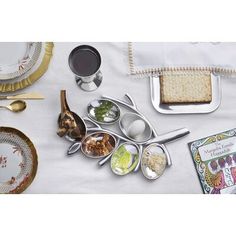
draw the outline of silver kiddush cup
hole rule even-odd
[[[102,80],[102,74],[100,70],[101,62],[101,57],[99,53],[94,47],[87,45],[80,45],[72,50],[69,56],[69,60],[68,60],[70,68],[75,75],[76,82],[77,84],[82,90],[87,91],[93,91],[97,89],[101,84]]]

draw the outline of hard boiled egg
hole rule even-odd
[[[127,132],[128,136],[134,139],[136,138],[144,132],[145,130],[146,125],[144,121],[140,119],[138,119],[131,123],[127,130]]]

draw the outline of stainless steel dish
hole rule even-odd
[[[120,100],[105,96],[102,97],[107,100],[111,101],[115,103],[120,104],[133,111],[133,113],[126,113],[120,121],[120,128],[123,133],[125,137],[110,130],[102,128],[97,122],[88,117],[82,119],[86,124],[86,135],[82,140],[75,142],[69,147],[68,151],[68,155],[74,154],[80,149],[87,157],[96,158],[103,158],[97,163],[102,166],[111,159],[111,168],[114,173],[118,175],[125,175],[131,172],[136,172],[139,170],[143,157],[145,151],[150,147],[157,147],[164,152],[163,153],[166,162],[162,170],[161,174],[164,172],[165,168],[171,165],[171,161],[170,156],[166,148],[163,144],[187,135],[190,132],[185,128],[176,130],[160,135],[157,134],[155,130],[150,123],[138,110],[136,105],[131,97],[127,93],[126,96],[130,103],[125,102]],[[91,148],[86,149],[85,147],[89,138],[93,139],[95,134],[96,140],[92,140],[91,144],[92,143],[100,142],[97,138],[100,138],[100,134],[106,135],[112,138],[112,148],[107,152],[103,154],[96,155],[89,153]],[[130,137],[126,126],[134,123],[133,120],[141,120],[144,124],[143,135],[146,136],[139,139]],[[160,172],[155,176],[148,176],[143,169],[143,175],[149,179],[153,178],[154,179],[160,177]],[[86,122],[90,122],[93,126],[88,127]]]
[[[162,146],[156,143],[155,143],[146,147],[143,152],[141,160],[141,169],[143,174],[147,179],[154,180],[160,177],[164,172],[167,166],[167,156],[165,151]]]
[[[96,99],[89,103],[87,107],[87,111],[89,118],[90,118],[97,123],[106,125],[113,124],[119,120],[120,116],[120,109],[118,105],[112,101],[111,101],[108,99]]]
[[[122,105],[127,108],[131,110],[137,114],[143,119],[150,128],[152,130],[152,134],[153,138],[151,138],[147,141],[145,142],[141,142],[138,144],[148,145],[152,143],[159,143],[165,152],[167,157],[167,166],[171,166],[172,164],[170,156],[167,150],[163,144],[174,140],[189,134],[189,133],[188,129],[184,128],[173,131],[167,133],[162,135],[158,135],[156,131],[149,121],[146,118],[138,109],[133,99],[129,94],[125,94],[125,97],[128,99],[129,103],[125,102],[121,100],[117,99],[107,96],[101,96],[104,98],[108,99],[117,103],[118,104]],[[138,171],[140,166],[141,161],[141,157],[140,155],[139,161],[134,171]],[[108,157],[107,157],[103,160],[98,163],[100,164],[104,164],[105,159],[107,161],[109,161]]]
[[[111,168],[114,173],[121,176],[126,175],[133,171],[135,168],[137,166],[140,153],[140,151],[138,145],[130,143],[131,142],[127,142],[120,144],[113,153],[111,159]]]
[[[160,83],[159,76],[157,75],[151,75],[150,77],[151,99],[153,105],[155,109],[159,112],[163,114],[183,114],[204,113],[209,113],[215,111],[219,106],[221,102],[221,94],[220,77],[219,75],[211,74],[212,94],[212,100],[210,103],[206,103],[184,104],[162,104],[161,102],[160,87]]]
[[[125,113],[120,120],[119,125],[120,128],[122,132],[126,137],[135,142],[140,143],[144,143],[151,139],[152,135],[152,131],[148,123],[143,118],[143,117],[136,113]]]
[[[89,118],[87,117],[83,118],[84,123],[85,122],[90,123],[94,126],[92,127],[87,127],[86,125],[86,134],[84,138],[82,140],[74,142],[69,148],[67,152],[68,155],[71,155],[77,152],[81,147],[85,139],[92,134],[101,133],[105,133],[110,135],[115,138],[115,148],[119,145],[120,141],[121,140],[126,142],[135,143],[124,137],[110,130],[106,129],[104,129],[98,124]],[[101,163],[100,165],[102,166],[106,161],[110,159],[111,155],[114,152],[112,152],[108,155],[104,155],[104,158],[100,161]],[[86,154],[85,152],[84,154]]]
[[[107,132],[102,131],[98,131],[88,135],[82,140],[81,145],[81,150],[86,157],[95,158],[102,158],[112,153],[114,150],[116,146],[116,141],[115,137]]]

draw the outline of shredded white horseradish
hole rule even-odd
[[[145,153],[144,159],[143,160],[143,164],[147,166],[149,168],[156,173],[158,174],[156,175],[160,175],[162,174],[164,169],[165,169],[166,163],[166,157],[164,153]]]

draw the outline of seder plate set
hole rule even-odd
[[[126,101],[106,96],[91,101],[87,106],[87,116],[82,118],[68,107],[66,96],[66,90],[61,90],[61,112],[58,118],[58,135],[72,142],[67,151],[68,157],[80,151],[84,156],[98,160],[99,167],[110,161],[111,171],[116,175],[123,176],[141,170],[144,176],[151,181],[160,177],[171,164],[171,158],[164,144],[186,135],[190,132],[185,128],[158,135],[155,129],[145,116],[139,111],[131,95],[125,94]],[[220,73],[225,72],[235,72],[231,69],[223,69],[225,57],[217,57],[220,67],[209,67],[197,66],[198,62],[191,56],[193,66],[179,66],[179,56],[172,67],[173,50],[178,51],[181,47],[186,49],[189,55],[190,49],[192,56],[195,52],[201,58],[215,59],[216,57],[205,57],[200,53],[205,52],[204,45],[200,44],[188,44],[184,46],[172,44],[157,46],[157,50],[165,47],[166,52],[170,49],[170,54],[166,53],[166,57],[159,58],[157,67],[145,67],[141,70],[141,61],[137,59],[131,43],[129,43],[128,48],[130,71],[132,75],[146,76],[150,78],[151,100],[154,107],[158,112],[165,114],[186,114],[207,113],[215,111],[219,107],[221,99]],[[31,85],[39,79],[47,70],[52,57],[53,43],[47,42],[23,42],[19,43],[0,43],[0,93],[10,93],[23,89]],[[0,127],[0,193],[21,193],[30,185],[36,175],[37,167],[37,154],[33,143],[19,130],[7,127]],[[228,139],[228,133],[236,134],[233,130],[204,139],[203,145],[199,140],[190,143],[191,152],[201,179],[201,183],[205,192],[211,193],[230,192],[235,192],[235,147],[229,142],[230,153],[223,150],[227,155],[223,156],[216,155],[211,159],[201,153],[202,149],[212,151],[219,141],[224,143],[230,141],[234,144],[234,135]],[[90,45],[79,45],[71,51],[68,60],[69,67],[74,75],[76,83],[83,91],[92,91],[97,89],[103,81],[103,76],[100,70],[102,59],[98,51]],[[0,96],[0,100],[6,99],[14,101],[7,106],[0,106],[14,112],[24,111],[28,105],[23,100],[45,98],[39,93],[30,92],[22,94],[15,94]],[[149,60],[155,50],[146,50],[150,47],[138,45],[144,58],[147,51]],[[230,55],[230,51],[225,50],[225,46],[209,45],[218,50],[220,55],[225,52]],[[154,58],[151,62],[156,63],[156,52]],[[118,128],[119,132],[112,131],[114,127]],[[206,56],[210,53],[206,50]],[[219,140],[223,137],[223,141]]]
[[[125,96],[128,102],[105,96],[90,102],[87,107],[87,117],[83,119],[69,108],[66,97],[66,90],[61,90],[61,112],[58,119],[58,135],[67,139],[72,142],[66,154],[71,155],[80,150],[87,158],[99,159],[98,165],[102,166],[110,160],[110,166],[112,171],[116,174],[121,176],[138,171],[140,167],[144,176],[148,179],[152,180],[156,179],[162,175],[167,167],[171,165],[171,160],[168,152],[164,144],[186,135],[190,132],[184,128],[160,135],[157,134],[154,128],[150,123],[138,109],[137,106],[131,96],[127,94]],[[121,135],[101,126],[115,125],[118,124]],[[120,105],[130,111],[121,114]]]

